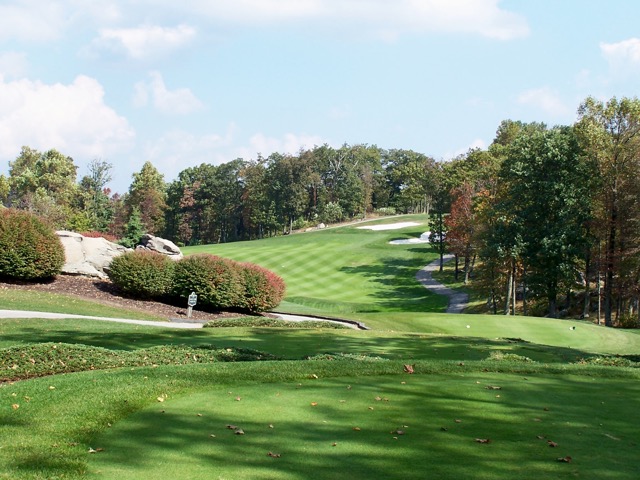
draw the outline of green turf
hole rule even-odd
[[[429,245],[389,245],[391,239],[417,237],[428,228],[426,215],[410,215],[323,231],[318,231],[271,238],[258,241],[188,247],[183,248],[185,254],[209,253],[237,260],[256,263],[272,270],[283,277],[287,286],[286,301],[276,310],[301,313],[331,314],[345,316],[375,312],[419,312],[444,311],[448,301],[443,297],[432,294],[420,286],[414,278],[417,270],[438,256]],[[421,225],[390,231],[359,230],[360,226],[410,221]]]
[[[0,308],[11,310],[24,310],[81,315],[148,320],[167,320],[141,311],[109,306],[69,296],[54,293],[14,289],[0,290]]]
[[[183,330],[83,320],[0,320],[0,369],[37,368],[45,373],[54,346],[66,352],[66,358],[85,351],[99,360],[100,348],[114,350],[121,367],[0,384],[0,479],[107,478],[283,478],[287,479],[326,478],[465,478],[508,479],[574,478],[637,479],[640,370],[632,360],[640,353],[640,332],[610,329],[579,321],[481,315],[443,315],[446,300],[425,291],[414,279],[416,270],[436,256],[426,246],[389,246],[388,239],[422,234],[423,226],[396,231],[375,233],[350,227],[252,242],[185,249],[190,253],[204,251],[263,265],[284,276],[290,290],[280,309],[356,319],[371,327],[370,331],[234,327],[199,330]],[[222,349],[256,349],[286,359],[282,361],[221,363],[162,366],[176,355],[198,356],[192,349],[204,346]],[[58,308],[77,309],[63,298],[53,296],[48,300]],[[235,435],[227,424],[239,425],[246,435]],[[414,365],[416,375],[402,374],[406,364]],[[176,358],[176,364],[199,359]],[[420,220],[416,217],[401,217],[397,221]],[[95,362],[99,369],[115,365]],[[476,438],[492,440],[486,444],[475,442]],[[571,463],[556,461],[570,455]],[[312,355],[326,360],[303,360]],[[603,354],[628,355],[623,359]],[[602,366],[611,363],[628,367]]]
[[[472,375],[357,377],[213,388],[144,409],[94,440],[94,447],[105,451],[90,457],[89,469],[95,478],[161,478],[306,479],[367,478],[514,479],[567,478],[632,479],[637,472],[637,421],[627,421],[640,407],[639,384],[612,380],[601,382],[588,377],[526,377],[510,375],[476,374]],[[575,402],[576,392],[589,398],[590,402]],[[571,464],[556,461],[565,456],[572,456]],[[238,435],[228,425],[239,427],[245,435]],[[490,439],[488,444],[477,443],[476,439]]]

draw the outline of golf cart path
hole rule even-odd
[[[468,294],[449,288],[432,278],[432,272],[437,271],[440,265],[440,258],[423,267],[416,275],[416,278],[420,284],[429,290],[437,294],[448,296],[449,302],[446,313],[461,313],[468,306],[469,298]],[[451,261],[455,256],[452,255],[444,255],[443,262]]]
[[[52,319],[81,319],[105,321],[138,325],[177,329],[199,329],[203,327],[204,322],[196,321],[189,322],[173,321],[156,321],[138,320],[108,317],[90,316],[60,313],[16,310],[6,310],[0,309],[0,318],[10,318],[14,319],[23,318]],[[326,319],[315,317],[309,317],[280,313],[274,313],[275,316],[287,321],[323,321],[339,323],[348,327],[355,329],[367,329],[361,323],[354,322]]]

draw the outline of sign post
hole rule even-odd
[[[187,317],[191,319],[193,307],[197,304],[197,296],[194,291],[189,295],[188,300],[188,304]]]

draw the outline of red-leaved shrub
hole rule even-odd
[[[193,291],[198,297],[198,305],[214,309],[229,309],[238,308],[242,295],[242,288],[241,279],[236,262],[209,254],[200,254],[186,257],[177,262],[174,273],[172,295],[186,300]]]
[[[90,238],[103,238],[113,243],[118,243],[119,239],[115,236],[104,232],[94,231],[86,231],[84,232],[79,232],[82,236]]]
[[[239,264],[243,286],[243,296],[239,307],[252,312],[258,312],[270,310],[278,306],[284,297],[286,288],[283,279],[273,272],[260,266],[253,264]]]
[[[35,215],[25,211],[10,209],[1,209],[0,214],[0,276],[24,280],[50,279],[60,273],[65,260],[64,248],[54,231]]]

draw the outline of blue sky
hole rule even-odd
[[[578,106],[585,97],[637,96],[640,83],[640,3],[636,0],[256,0],[100,0],[3,0],[0,4],[0,173],[4,173],[23,145],[42,150],[54,148],[74,158],[82,176],[90,159],[98,158],[114,164],[112,190],[126,192],[133,174],[149,159],[171,182],[182,169],[205,162],[217,164],[241,157],[248,160],[277,151],[291,153],[320,144],[366,143],[385,148],[409,148],[445,161],[473,147],[487,147],[502,120],[542,121],[550,125],[574,123]]]

